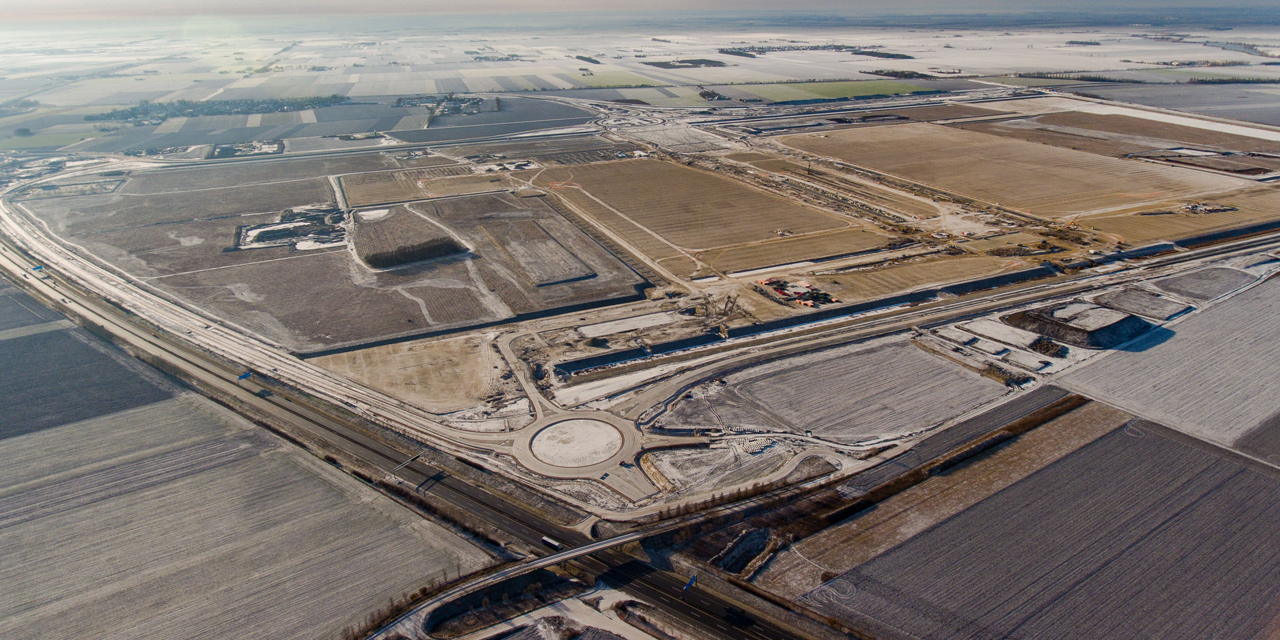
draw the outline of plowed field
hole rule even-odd
[[[885,127],[862,128],[785,137],[781,140],[794,148],[836,158],[963,195],[1008,206],[1042,217],[1055,218],[1171,199],[1206,199],[1219,192],[1244,186],[1244,181],[1191,170],[1120,159],[924,123]]]

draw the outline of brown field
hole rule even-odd
[[[1132,244],[1141,244],[1164,239],[1174,240],[1206,232],[1232,228],[1280,218],[1280,190],[1267,186],[1259,186],[1205,199],[1209,202],[1237,207],[1237,211],[1197,214],[1183,212],[1178,208],[1188,200],[1174,200],[1151,206],[1105,215],[1083,218],[1078,223],[1118,237],[1123,241]],[[1139,212],[1177,211],[1167,215],[1138,215]]]
[[[762,161],[752,161],[752,165],[766,171],[778,173],[791,173],[811,181],[840,189],[869,204],[924,219],[939,215],[939,209],[927,202],[881,187],[861,182],[856,182],[837,173],[817,170],[810,172],[807,168],[786,160],[778,159],[769,159]]]
[[[959,256],[929,259],[875,270],[816,277],[816,283],[824,290],[845,301],[851,301],[874,298],[916,289],[929,285],[956,282],[999,273],[1003,271],[1031,267],[1031,263],[1015,258],[1003,258],[980,256]]]
[[[783,137],[782,142],[803,151],[825,155],[964,195],[1009,206],[1040,217],[1055,218],[1122,206],[1164,201],[1173,198],[1208,199],[1215,193],[1244,185],[1244,181],[1192,170],[1110,158],[1092,154],[931,124],[908,124],[896,126],[853,129]]]
[[[548,170],[539,177],[539,184],[569,183],[587,192],[674,245],[693,250],[721,247],[773,238],[781,228],[799,234],[845,227],[851,224],[832,215],[799,205],[719,176],[673,163],[648,160],[635,160]]]
[[[1128,137],[1114,136],[1080,135],[1087,132],[1074,133],[1069,130],[1049,129],[1038,126],[1035,117],[1026,119],[961,123],[947,126],[975,132],[1000,136],[1106,156],[1121,157],[1131,154],[1147,152],[1167,147],[1154,141],[1144,141]]]
[[[341,187],[351,206],[367,206],[478,192],[506,188],[502,178],[492,175],[470,175],[471,167],[463,165],[347,175],[340,177]],[[485,189],[489,182],[499,181],[503,185]]]
[[[676,255],[657,260],[658,264],[676,276],[688,279],[688,278],[699,277],[706,274],[699,273],[700,267],[694,260],[683,255]]]
[[[699,256],[702,261],[717,270],[725,273],[861,252],[877,248],[887,243],[890,238],[861,229],[842,229],[834,231],[784,238],[764,242],[708,251]]]
[[[1269,172],[1280,171],[1280,159],[1272,158],[1235,155],[1230,157],[1220,156],[1208,157],[1174,156],[1150,154],[1154,157],[1159,157],[1168,162],[1174,162],[1180,164],[1248,175],[1262,175]]]
[[[1241,153],[1252,152],[1280,153],[1280,143],[1249,137],[1120,115],[1105,115],[1069,111],[1040,115],[1023,119],[958,124],[953,127],[1115,157],[1183,146]],[[1237,158],[1253,166],[1252,159]]]
[[[1216,147],[1227,151],[1280,153],[1280,142],[1271,141],[1145,119],[1119,115],[1104,115],[1076,112],[1062,112],[1039,116],[1036,120],[1046,125],[1078,128],[1111,133],[1161,139],[1189,145]]]
[[[1013,246],[1033,246],[1045,241],[1045,238],[1037,235],[1023,232],[1015,232],[979,239],[959,242],[958,246],[973,253],[981,253]]]
[[[460,338],[416,341],[376,347],[347,353],[318,357],[310,361],[322,367],[407,401],[434,413],[450,413],[475,406],[481,399],[498,393],[515,395],[517,388],[514,380],[503,380],[501,376],[508,370],[504,361],[483,336],[469,336]]]
[[[638,252],[661,263],[678,276],[689,276],[696,267],[691,259],[647,231],[625,219],[593,199],[580,189],[565,188],[552,191],[555,195],[614,234],[622,238]]]
[[[898,125],[913,122],[927,122],[1011,115],[1006,111],[968,105],[950,104],[865,111],[857,111],[842,113],[821,113],[803,118],[784,118],[756,121],[749,126],[760,130],[769,135],[782,135],[804,129],[812,131],[809,127],[819,127],[822,131]],[[727,158],[747,163],[752,160],[738,158],[750,154],[731,154]]]
[[[748,163],[753,163],[758,161],[773,160],[774,156],[756,152],[743,152],[741,153],[734,153],[725,155],[724,158],[734,161]]]

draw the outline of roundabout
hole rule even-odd
[[[604,412],[592,411],[573,411],[545,417],[516,433],[511,452],[524,467],[547,477],[566,479],[595,479],[606,473],[616,474],[627,469],[622,463],[631,464],[642,449],[641,434],[633,423]]]
[[[529,443],[532,455],[543,463],[562,468],[577,468],[588,467],[609,461],[622,447],[624,440],[618,429],[609,423],[589,418],[580,418],[557,422],[538,431]]]
[[[657,492],[657,487],[638,465],[638,457],[646,447],[701,445],[710,442],[707,438],[644,435],[632,421],[603,411],[582,410],[566,412],[544,417],[515,433],[509,452],[519,464],[530,471],[548,478],[567,480],[593,480],[601,482],[630,500],[639,500]]]

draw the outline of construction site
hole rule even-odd
[[[0,358],[19,370],[43,352],[61,377],[5,384],[19,424],[0,439],[30,469],[19,442],[49,449],[137,421],[178,430],[162,437],[131,431],[78,476],[5,477],[10,527],[28,542],[71,522],[53,503],[103,478],[137,488],[92,493],[93,514],[116,510],[150,522],[129,495],[180,486],[218,518],[276,532],[295,526],[309,570],[284,602],[315,623],[273,626],[283,637],[652,639],[1142,637],[1265,634],[1280,607],[1280,591],[1269,585],[1280,450],[1273,316],[1280,301],[1280,130],[1268,125],[1082,95],[1096,81],[997,70],[968,74],[902,34],[859,42],[634,40],[627,51],[601,45],[518,50],[451,40],[414,65],[457,64],[450,77],[413,77],[414,90],[316,99],[261,97],[229,81],[227,106],[122,106],[88,114],[117,128],[3,165]],[[207,542],[231,588],[215,607],[157,580],[130,586],[87,564],[82,544],[69,556],[100,588],[59,637],[127,633],[127,621],[100,614],[129,597],[145,598],[146,637],[161,637],[181,623],[217,636],[236,626],[219,612],[251,600],[252,582],[227,530],[174,545],[178,557]],[[298,43],[260,61],[261,91],[325,64],[275,70],[298,51],[333,61],[392,45]],[[66,596],[0,598],[0,630],[51,624]],[[52,556],[24,558],[17,542],[0,546],[34,590],[33,572],[55,571],[54,592],[70,580]],[[1113,32],[1098,42],[1190,53],[1210,46]],[[851,76],[774,78],[794,57],[820,66],[862,64]],[[331,578],[357,582],[323,613],[297,598]],[[1094,41],[1038,32],[1019,46],[1051,40],[1078,64]],[[82,530],[134,559],[144,536],[105,534],[100,522]],[[370,68],[410,75],[411,48],[394,48]],[[382,586],[354,578],[358,565],[388,571]],[[262,550],[264,571],[289,574],[276,553]],[[503,70],[537,63],[545,72],[509,75]],[[1222,585],[1209,596],[1189,595],[1196,584]],[[297,513],[297,504],[324,504],[325,514]],[[981,62],[987,48],[948,54]],[[255,499],[237,476],[267,492]]]

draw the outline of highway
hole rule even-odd
[[[258,395],[259,385],[234,382],[239,371],[216,364],[204,356],[137,327],[113,310],[106,310],[80,294],[57,274],[44,281],[31,270],[33,264],[6,248],[0,252],[0,265],[29,290],[64,307],[66,312],[106,328],[134,348],[179,368],[199,382],[283,421],[395,475],[421,492],[470,512],[528,544],[538,546],[545,535],[566,543],[572,549],[540,560],[534,568],[575,560],[581,568],[641,599],[662,606],[678,618],[705,631],[708,638],[801,638],[767,620],[757,620],[747,627],[734,627],[743,622],[732,603],[698,590],[683,595],[684,578],[659,570],[611,548],[654,533],[653,529],[595,543],[577,531],[560,527],[519,505],[508,502],[446,472],[417,460],[404,463],[409,455],[337,420],[280,394]],[[1274,245],[1280,238],[1266,237],[1245,240],[1204,250],[1173,255],[1147,264],[1145,277],[1156,267],[1171,267],[1202,258]],[[858,336],[845,333],[830,337],[825,330],[779,348],[787,352],[815,348],[815,341],[846,340]],[[1063,288],[1057,286],[1022,292],[1012,298],[988,304],[1008,304],[1028,298],[1064,295]],[[707,369],[734,366],[738,359],[733,357],[677,377],[673,384],[708,376]],[[905,319],[864,330],[884,333],[930,317]],[[1114,285],[1115,276],[1096,282],[1072,282],[1071,292],[1081,285],[1088,287]],[[522,563],[494,576],[508,576],[530,569],[529,564]],[[752,358],[777,357],[778,353],[767,351],[747,354]],[[951,304],[930,314],[958,312]],[[669,385],[661,385],[659,395],[670,391]],[[973,312],[967,304],[959,309]],[[594,552],[598,557],[583,557]]]
[[[389,473],[426,494],[468,512],[534,547],[546,536],[565,542],[572,549],[552,563],[570,561],[637,597],[664,608],[668,613],[704,632],[708,638],[803,638],[770,620],[758,620],[746,627],[735,627],[733,621],[743,623],[732,602],[698,590],[682,596],[684,578],[658,569],[612,547],[635,540],[636,533],[594,543],[580,532],[553,524],[541,515],[418,460],[404,462],[412,455],[381,442],[337,417],[281,394],[258,394],[263,388],[254,383],[237,383],[236,378],[246,367],[376,423],[451,452],[481,448],[510,434],[466,434],[435,421],[434,416],[394,398],[316,367],[239,329],[213,322],[198,311],[159,295],[140,282],[75,255],[30,220],[0,203],[0,232],[38,257],[50,279],[42,279],[30,269],[37,264],[7,247],[0,251],[0,265],[22,286],[66,313],[103,327],[146,358],[173,367],[213,394],[231,398]],[[1271,235],[1160,257],[1107,274],[1092,273],[1009,291],[986,292],[967,298],[754,337],[719,345],[725,352],[721,360],[669,378],[626,405],[628,414],[645,420],[688,385],[726,369],[848,341],[956,319],[1011,306],[1075,294],[1189,266],[1198,260],[1277,245],[1280,235]],[[98,298],[112,302],[162,329],[155,333]]]
[[[800,639],[804,637],[763,620],[742,628],[734,625],[744,623],[733,603],[710,594],[695,591],[682,597],[684,578],[658,569],[611,548],[653,534],[653,529],[595,542],[577,531],[555,525],[524,507],[492,494],[441,469],[416,460],[404,463],[411,456],[308,406],[277,393],[263,394],[261,385],[237,382],[239,370],[229,369],[188,348],[174,344],[131,323],[119,313],[85,296],[58,274],[48,273],[47,281],[31,270],[36,264],[7,247],[0,247],[0,265],[18,285],[65,313],[101,327],[148,358],[161,361],[190,375],[193,382],[244,404],[311,435],[394,475],[420,492],[471,513],[532,546],[539,547],[543,536],[551,537],[572,547],[566,555],[550,563],[559,564],[586,552],[599,556],[574,559],[582,569],[634,596],[664,608],[672,615],[713,638]],[[590,543],[590,551],[575,553],[577,547]]]
[[[725,375],[730,370],[786,356],[858,340],[865,340],[915,328],[926,328],[1024,305],[1077,295],[1135,281],[1154,278],[1197,266],[1199,262],[1237,254],[1249,253],[1280,246],[1280,234],[1269,234],[1153,258],[1107,273],[1080,273],[1075,276],[1009,290],[994,290],[951,301],[930,303],[921,306],[870,312],[859,317],[800,326],[776,332],[715,343],[696,350],[707,353],[723,352],[723,357],[668,377],[631,399],[613,407],[611,411],[636,419],[642,425],[651,423],[671,402],[696,383],[710,377]],[[684,353],[677,352],[647,361],[655,368]]]

